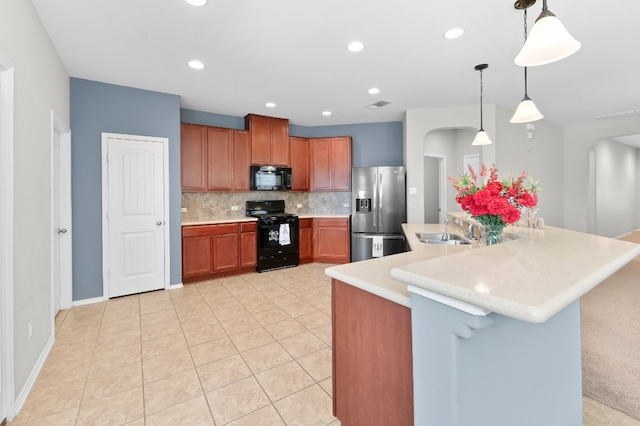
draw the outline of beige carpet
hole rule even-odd
[[[616,273],[584,296],[581,301],[582,347],[583,391],[584,395],[640,420],[640,255]],[[640,232],[636,232],[620,239],[640,243]]]

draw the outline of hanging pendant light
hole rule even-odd
[[[483,85],[482,74],[484,69],[488,68],[488,64],[479,64],[474,67],[475,71],[480,71],[480,129],[477,134],[472,143],[472,145],[487,145],[492,143],[488,135],[483,128]]]
[[[520,66],[536,66],[551,63],[566,58],[580,49],[581,43],[574,39],[568,32],[564,26],[554,14],[547,9],[547,0],[543,0],[543,8],[541,13],[536,20],[529,37],[522,49],[515,59],[515,63]]]
[[[539,111],[533,101],[529,97],[527,91],[527,67],[524,67],[524,73],[525,91],[524,96],[517,108],[514,114],[510,120],[511,123],[526,123],[536,121],[542,119],[544,116]],[[536,0],[518,0],[515,4],[515,9],[524,9],[524,39],[526,45],[527,37],[527,8],[536,2]]]

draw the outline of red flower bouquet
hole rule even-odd
[[[489,170],[482,164],[479,176],[483,183],[488,174],[489,179],[484,184],[478,183],[478,179],[472,167],[469,167],[469,172],[458,179],[449,178],[457,192],[456,199],[463,209],[486,227],[498,227],[501,231],[506,225],[518,222],[524,209],[536,207],[538,200],[537,193],[540,189],[535,181],[528,177],[526,170],[518,177],[499,181],[498,170],[494,164]]]

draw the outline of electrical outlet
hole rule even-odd
[[[33,321],[30,321],[28,325],[28,339],[31,340],[33,332]]]
[[[417,194],[417,188],[415,187],[410,187],[409,190],[409,194]]]
[[[181,210],[182,213],[184,213],[188,211],[189,210],[185,207],[182,207]]]
[[[238,206],[231,206],[231,211],[238,211]]]
[[[343,207],[348,208],[349,207],[349,203],[343,203]]]
[[[295,206],[298,208],[302,208],[303,206],[303,205],[299,203]]]

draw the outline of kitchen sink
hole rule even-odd
[[[448,234],[443,238],[444,233],[416,233],[416,235],[421,242],[431,244],[459,245],[468,245],[472,243],[471,240],[456,234]]]

